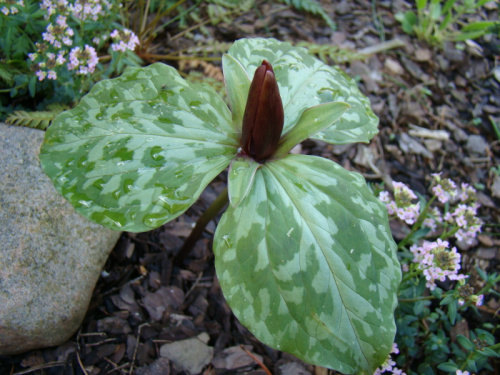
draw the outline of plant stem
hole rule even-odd
[[[222,193],[218,196],[206,210],[198,219],[195,226],[190,234],[179,251],[174,258],[174,265],[181,266],[183,262],[197,241],[201,236],[205,228],[209,222],[215,218],[215,217],[229,201],[228,195],[228,191],[227,186]]]
[[[437,298],[434,296],[426,296],[424,297],[420,297],[404,299],[398,299],[398,301],[399,303],[404,302],[415,302],[427,300],[432,300]]]

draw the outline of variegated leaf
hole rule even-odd
[[[222,60],[226,89],[231,107],[234,128],[240,134],[242,130],[242,122],[251,82],[251,80],[247,73],[238,61],[231,56],[224,53]]]
[[[350,107],[347,103],[339,102],[328,102],[310,108],[304,111],[296,124],[285,134],[281,138],[278,148],[274,154],[275,158],[279,158],[289,153],[294,146],[315,134],[327,128],[336,122]]]
[[[130,68],[119,78],[98,82],[76,108],[60,115],[48,130],[40,156],[41,164],[59,192],[68,199],[79,212],[96,222],[114,229],[138,232],[155,228],[178,216],[191,206],[214,177],[227,167],[237,151],[239,140],[232,126],[231,114],[222,100],[210,86],[189,84],[171,67],[158,63],[145,68]]]
[[[391,348],[395,334],[394,311],[397,301],[396,293],[401,276],[395,245],[389,228],[386,210],[368,189],[364,180],[359,174],[347,171],[332,161],[312,156],[289,155],[283,159],[267,163],[257,170],[251,191],[237,207],[229,207],[219,223],[215,236],[214,249],[217,274],[224,294],[235,315],[263,342],[277,349],[291,353],[308,362],[337,370],[343,373],[370,374],[385,360]]]
[[[228,189],[229,199],[232,206],[237,206],[246,196],[250,191],[252,187],[254,179],[257,169],[262,165],[252,159],[247,157],[235,158],[231,163],[228,178]]]
[[[329,66],[310,55],[304,48],[296,47],[284,42],[280,42],[274,39],[253,38],[236,41],[227,53],[240,63],[247,73],[239,75],[233,74],[231,79],[237,79],[238,83],[231,83],[231,87],[244,86],[249,77],[253,77],[256,68],[261,65],[263,59],[268,60],[272,65],[275,73],[283,103],[285,114],[285,121],[283,133],[289,131],[292,126],[296,124],[303,112],[309,108],[324,103],[335,101],[347,102],[351,107],[340,119],[331,126],[312,137],[334,144],[343,144],[357,142],[368,142],[377,132],[378,119],[371,109],[369,99],[360,93],[355,81],[349,77],[338,68]],[[240,100],[231,104],[234,110],[234,106],[242,106],[246,101]],[[244,108],[238,108],[237,112],[243,112]]]

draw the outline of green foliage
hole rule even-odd
[[[332,30],[336,30],[336,24],[326,12],[322,5],[316,0],[278,0],[285,4],[293,7],[300,11],[303,10],[310,13],[315,15],[319,15],[328,25]]]
[[[500,358],[499,351],[499,344],[495,344],[495,337],[486,329],[476,328],[470,332],[470,337],[459,335],[456,339],[452,339],[454,326],[464,321],[467,310],[472,308],[470,304],[461,305],[457,303],[463,283],[458,283],[455,288],[447,292],[437,288],[433,291],[431,296],[423,297],[425,289],[424,280],[415,285],[415,280],[406,280],[401,284],[399,295],[400,304],[396,310],[397,334],[396,339],[400,352],[396,359],[397,365],[403,367],[408,375],[435,374],[442,372],[454,375],[457,370],[468,371],[472,373],[481,373],[481,371],[494,371],[489,359]],[[480,292],[488,294],[498,281],[497,277],[494,282]],[[441,304],[435,303],[441,299]]]
[[[338,69],[324,64],[302,49],[271,39],[256,38],[238,40],[222,59],[231,111],[210,85],[188,83],[171,67],[158,63],[145,68],[129,68],[119,78],[98,82],[77,107],[58,116],[47,132],[40,156],[42,166],[58,191],[72,203],[76,210],[96,222],[116,230],[143,231],[158,227],[182,214],[193,204],[210,181],[229,166],[229,207],[222,217],[215,233],[214,250],[217,274],[226,299],[241,322],[266,344],[291,353],[309,362],[348,373],[372,374],[388,355],[395,335],[394,311],[401,274],[384,206],[370,191],[361,175],[347,171],[333,161],[317,157],[288,154],[295,143],[311,136],[332,143],[367,142],[376,134],[378,120],[371,110],[369,100],[361,94],[355,83]],[[272,64],[284,111],[284,128],[275,153],[262,164],[240,153],[242,124],[251,78],[264,59]]]
[[[440,46],[446,41],[463,41],[469,39],[476,39],[488,33],[496,33],[500,35],[500,21],[477,21],[469,23],[463,21],[467,15],[478,13],[489,0],[421,0],[416,2],[417,13],[410,11],[396,14],[396,18],[402,25],[403,31],[409,34],[416,34],[417,37],[431,44]]]
[[[1,5],[0,20],[0,121],[14,110],[32,111],[36,109],[43,111],[51,104],[57,103],[69,105],[76,101],[89,90],[96,81],[121,73],[126,66],[139,66],[141,61],[129,47],[124,51],[116,50],[112,47],[119,39],[127,42],[125,35],[111,37],[112,30],[123,31],[122,20],[120,12],[120,1],[114,0],[93,6],[94,14],[79,12],[73,7],[79,0],[70,1],[66,6],[57,7],[33,0],[25,0],[24,3],[12,2],[14,5]],[[50,116],[49,111],[44,114],[29,115],[17,113],[11,120],[15,123],[34,124],[37,118]]]
[[[57,115],[69,107],[61,105],[54,104],[48,106],[46,111],[38,111],[28,112],[20,110],[19,111],[15,111],[7,116],[6,122],[7,124],[35,128],[42,130],[46,130]]]
[[[255,0],[209,0],[208,3],[207,11],[212,24],[215,25],[222,21],[224,22],[231,23],[233,18],[238,15],[248,12],[255,4]]]

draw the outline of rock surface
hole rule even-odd
[[[45,133],[35,129],[17,127],[0,124],[0,228],[0,242],[2,246],[0,253],[0,355],[16,354],[33,349],[61,344],[77,330],[84,316],[101,269],[120,234],[93,223],[76,213],[68,202],[58,194],[39,166],[38,154]]]
[[[209,341],[209,337],[207,333],[204,332],[196,337],[165,344],[160,348],[160,356],[167,358],[175,365],[177,369],[187,371],[191,374],[197,374],[201,372],[203,368],[212,361],[214,353],[214,348],[205,344]]]

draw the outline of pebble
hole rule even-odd
[[[212,360],[214,353],[214,348],[207,345],[209,338],[207,333],[204,332],[196,337],[165,344],[160,348],[160,356],[167,358],[171,361],[178,370],[184,370],[191,374],[199,374],[207,364],[208,365]]]
[[[481,156],[485,156],[487,154],[488,144],[482,136],[478,135],[470,135],[467,140],[465,147],[470,153],[476,154]]]

